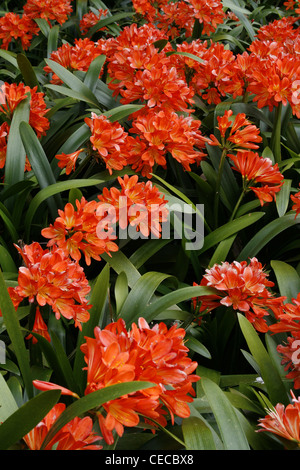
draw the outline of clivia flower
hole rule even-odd
[[[141,413],[146,422],[157,423],[163,426],[167,425],[166,415],[169,411],[173,425],[175,415],[186,419],[190,414],[188,403],[193,401],[194,392],[192,384],[200,379],[193,373],[198,365],[188,357],[188,349],[184,343],[185,330],[174,325],[169,328],[162,322],[150,328],[145,319],[140,318],[137,325],[133,322],[131,330],[127,329],[124,320],[120,318],[117,322],[113,322],[102,329],[97,326],[94,330],[94,337],[85,337],[86,341],[81,347],[86,365],[87,375],[87,383],[85,391],[85,395],[114,384],[132,381],[147,381],[153,383],[153,386],[109,401],[96,411],[101,431],[106,442],[111,445],[114,441],[113,430],[121,437],[124,432],[124,427],[133,427],[139,425]],[[64,395],[73,393],[55,384],[36,380],[33,385],[40,390],[60,389]]]
[[[268,280],[268,275],[265,273],[261,264],[254,256],[248,264],[246,261],[239,262],[235,261],[233,263],[223,262],[220,264],[216,264],[211,268],[206,270],[200,285],[212,287],[217,290],[216,295],[209,295],[203,296],[193,299],[194,306],[200,314],[211,311],[221,305],[241,311],[259,332],[267,332],[269,327],[264,317],[269,315],[268,310],[277,311],[283,303],[284,297],[275,298],[268,289],[275,284]]]

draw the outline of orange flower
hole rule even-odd
[[[129,427],[137,426],[141,420],[139,414],[143,415],[145,422],[158,423],[162,426],[167,426],[166,413],[165,407],[169,412],[174,425],[174,415],[184,418],[190,415],[188,403],[193,401],[194,392],[192,384],[200,379],[194,372],[198,364],[188,357],[188,349],[184,343],[185,330],[174,325],[169,329],[164,323],[160,323],[150,328],[145,319],[140,318],[137,325],[133,322],[131,330],[127,330],[124,320],[120,318],[117,322],[111,323],[103,329],[96,327],[94,331],[94,338],[86,337],[86,341],[81,347],[86,365],[87,375],[87,385],[85,391],[85,395],[114,384],[132,381],[148,381],[154,383],[152,387],[126,395],[103,404],[103,410],[97,410],[97,414],[101,431],[106,442],[110,445],[114,443],[113,429],[121,437],[124,432],[124,426]],[[43,382],[35,380],[33,385],[40,390],[61,389],[63,394],[72,395],[71,391],[53,383]]]
[[[76,70],[87,71],[93,59],[102,53],[98,48],[97,44],[87,38],[82,39],[75,39],[74,46],[72,46],[68,43],[64,44],[55,51],[51,52],[50,59],[58,63],[69,70]],[[61,80],[52,70],[50,66],[45,66],[44,71],[49,74],[52,74],[51,83],[56,84],[62,84]]]
[[[138,176],[136,175],[129,177],[126,174],[123,179],[118,176],[118,181],[121,186],[121,191],[114,187],[109,190],[104,187],[102,195],[98,197],[101,202],[114,208],[116,219],[119,223],[121,229],[125,229],[129,224],[134,227],[146,237],[152,232],[156,237],[160,238],[161,227],[161,223],[167,221],[168,211],[166,204],[167,202],[159,191],[157,187],[153,185],[150,181],[145,182],[138,182]],[[98,209],[101,210],[101,204]]]
[[[233,120],[231,117],[233,114],[232,110],[226,110],[223,116],[218,116],[217,118],[219,126],[216,128],[219,130],[221,138],[221,144],[214,135],[210,135],[211,142],[208,143],[211,145],[216,145],[222,148],[226,148],[228,150],[239,150],[241,153],[245,149],[257,149],[258,147],[257,143],[259,143],[263,140],[259,134],[260,130],[247,119],[244,113],[238,113]]]
[[[100,441],[101,437],[96,434],[93,430],[93,420],[87,416],[82,418],[76,417],[68,423],[59,431],[45,448],[44,450],[52,450],[53,446],[57,450],[98,450],[103,449],[101,445],[96,443]],[[62,403],[57,403],[52,409],[35,428],[23,437],[23,439],[30,450],[40,450],[44,440],[54,423],[66,408],[66,405]]]
[[[298,331],[293,332],[293,336],[288,336],[286,342],[277,346],[277,350],[280,355],[282,359],[280,364],[284,365],[284,370],[288,372],[286,376],[286,380],[292,380],[295,389],[300,389],[300,358],[299,356],[300,338],[299,328]],[[274,329],[270,330],[276,333],[277,331]],[[280,333],[280,328],[278,330]],[[275,325],[270,326],[276,326]]]
[[[47,341],[51,342],[51,340],[46,323],[44,321],[39,308],[37,307],[35,315],[35,319],[34,324],[32,330],[32,332],[36,333],[44,337]],[[32,337],[32,343],[37,343],[39,339],[35,338],[32,334],[29,334],[26,339],[31,339]]]
[[[256,432],[266,431],[274,434],[286,440],[294,442],[299,448],[300,444],[300,397],[296,398],[293,392],[291,390],[292,401],[293,403],[287,405],[286,407],[279,402],[275,407],[275,408],[267,410],[267,415],[263,418],[259,419],[259,425],[262,429]]]
[[[238,151],[236,155],[228,155],[234,164],[233,169],[241,174],[244,182],[244,189],[246,190],[251,189],[259,199],[262,206],[266,203],[276,199],[276,194],[280,191],[284,181],[284,177],[280,172],[278,168],[278,164],[273,165],[271,159],[261,157],[256,153],[249,151]],[[255,184],[261,184],[261,187],[253,186]]]
[[[137,135],[139,145],[143,145],[138,159],[134,148],[134,153],[128,159],[128,163],[137,171],[141,171],[143,176],[151,178],[152,167],[156,164],[165,168],[167,162],[166,158],[168,153],[182,165],[186,171],[191,171],[190,165],[195,163],[199,164],[205,155],[203,151],[205,144],[209,139],[205,138],[200,131],[201,121],[188,117],[179,116],[174,112],[167,112],[163,111],[157,112],[154,110],[144,115],[139,115],[133,122],[133,126],[129,131]]]
[[[91,11],[83,15],[82,19],[80,21],[79,25],[81,32],[82,35],[86,35],[90,28],[91,28],[95,25],[102,19],[107,16],[108,10],[99,9],[97,14]],[[105,27],[103,27],[98,30],[99,31],[104,31],[108,29]]]
[[[45,135],[50,125],[49,121],[45,116],[48,111],[44,98],[45,94],[37,91],[37,87],[31,88],[21,83],[18,84],[14,83],[11,84],[5,83],[1,86],[0,93],[1,97],[0,102],[1,104],[0,111],[5,114],[6,119],[11,121],[14,111],[19,103],[27,98],[28,93],[30,97],[30,104],[29,123],[36,132],[39,138],[43,135]]]
[[[70,154],[67,154],[63,153],[55,156],[55,157],[58,161],[58,166],[61,168],[66,168],[66,175],[68,175],[73,171],[74,171],[79,154],[84,151],[84,149],[80,149]]]
[[[215,31],[218,25],[223,23],[226,17],[225,13],[223,9],[223,5],[220,0],[216,0],[208,2],[207,0],[189,0],[189,3],[194,7],[195,13],[195,17],[199,19],[199,22],[203,24],[203,33],[209,35],[210,33]]]
[[[93,111],[90,118],[85,118],[85,122],[90,127],[92,136],[90,138],[93,148],[99,155],[95,156],[96,159],[101,159],[105,164],[110,174],[112,174],[112,170],[120,170],[127,165],[127,158],[126,139],[128,134],[124,130],[124,129],[118,122],[112,123],[103,115],[97,116]]]
[[[9,45],[14,38],[16,40],[21,39],[21,44],[24,50],[28,49],[31,43],[32,36],[39,34],[39,28],[35,22],[27,15],[19,16],[17,13],[9,12],[0,18],[0,40],[2,41],[1,48],[8,50]]]
[[[194,305],[199,306],[198,310],[201,314],[212,310],[220,305],[224,305],[240,311],[244,313],[246,317],[259,332],[267,332],[269,328],[264,317],[269,315],[268,310],[277,311],[282,304],[284,297],[275,298],[267,289],[275,284],[267,279],[267,275],[263,270],[262,266],[256,258],[252,258],[249,264],[245,261],[240,263],[236,261],[232,263],[224,262],[220,265],[216,264],[210,269],[206,269],[206,273],[201,281],[200,285],[214,287],[217,291],[216,295],[202,296],[194,300]]]
[[[292,210],[295,211],[296,211],[295,218],[299,215],[300,211],[300,191],[295,194],[296,195],[291,195],[290,197],[294,204],[293,203]]]
[[[197,368],[197,363],[191,361],[187,356],[188,350],[183,341],[186,332],[175,325],[169,329],[162,323],[158,324],[151,329],[145,320],[141,318],[138,325],[133,324],[131,330],[127,331],[124,320],[120,319],[115,323],[110,324],[102,330],[98,327],[94,330],[95,338],[86,338],[86,343],[81,347],[87,366],[87,383],[86,394],[114,383],[125,382],[133,380],[150,381],[157,385],[151,388],[111,401],[103,406],[107,416],[99,415],[99,423],[105,440],[109,443],[113,442],[112,430],[114,429],[121,436],[124,430],[124,426],[136,426],[139,422],[139,412],[151,420],[157,420],[165,426],[167,422],[164,417],[164,412],[161,407],[161,403],[165,404],[173,419],[173,414],[183,417],[189,416],[188,401],[193,401],[187,394],[194,394],[192,383],[200,378],[191,374]],[[181,406],[173,404],[181,402]],[[171,384],[173,390],[168,390]]]
[[[99,261],[101,254],[105,252],[109,254],[110,251],[117,251],[118,247],[112,240],[116,239],[112,226],[115,221],[111,219],[106,232],[104,232],[108,222],[100,229],[103,236],[99,237],[99,224],[103,218],[107,221],[106,210],[98,217],[97,212],[100,203],[93,201],[87,202],[83,196],[81,201],[76,200],[77,211],[71,203],[67,203],[63,211],[59,210],[59,215],[54,222],[54,224],[42,230],[42,234],[45,238],[49,238],[48,247],[57,246],[67,256],[69,256],[78,262],[80,260],[83,252],[85,258],[85,262],[90,266],[92,258]]]
[[[67,21],[69,16],[73,10],[71,4],[71,0],[27,0],[27,1],[23,8],[25,13],[32,19],[39,18],[45,18],[50,24],[50,20],[54,20],[61,24]]]
[[[86,322],[89,318],[88,310],[91,308],[86,297],[90,291],[90,287],[82,269],[76,262],[71,261],[69,257],[60,249],[53,247],[51,251],[47,249],[43,250],[39,243],[35,242],[30,245],[25,245],[23,249],[15,245],[23,259],[24,265],[19,268],[18,285],[13,288],[9,288],[9,292],[16,308],[23,299],[28,298],[30,303],[36,301],[39,306],[50,305],[58,320],[61,315],[68,319],[73,319],[77,328],[81,329],[81,323]]]

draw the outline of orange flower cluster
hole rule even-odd
[[[221,143],[214,135],[210,135],[211,142],[208,144],[218,146],[223,149],[224,148],[231,152],[233,150],[242,152],[248,149],[256,149],[260,146],[256,144],[261,142],[260,130],[247,119],[245,113],[238,113],[232,120],[233,110],[226,110],[223,116],[217,116],[219,133],[221,138]]]
[[[165,0],[151,1],[153,0],[133,0],[133,6],[136,12],[142,15],[145,19],[151,23],[156,23],[158,28],[163,30],[172,38],[179,36],[183,30],[186,37],[191,37],[196,17],[203,26],[203,34],[209,35],[216,30],[217,26],[223,23],[226,17],[221,0],[208,1],[206,0],[190,0],[175,2],[169,2]]]
[[[300,445],[300,397],[296,398],[293,392],[291,390],[292,402],[285,407],[283,404],[279,403],[273,409],[269,409],[267,415],[263,418],[259,419],[259,426],[263,429],[259,429],[257,432],[267,431],[293,443],[299,447]]]
[[[50,20],[56,21],[61,25],[66,22],[69,16],[73,10],[71,4],[71,0],[27,0],[27,1],[23,8],[24,9],[24,13],[28,15],[28,17],[32,19],[37,18],[43,18],[47,20],[50,25]]]
[[[11,84],[5,83],[0,87],[0,111],[3,113],[6,120],[0,127],[0,168],[5,167],[7,145],[7,141],[9,134],[10,126],[14,111],[20,102],[26,99],[28,94],[30,95],[29,125],[34,129],[39,139],[42,135],[45,135],[50,125],[49,121],[46,116],[48,110],[44,98],[44,93],[37,92],[37,87],[31,88],[21,83],[18,84],[14,83]],[[28,159],[26,158],[25,170],[30,170],[31,168]]]
[[[167,163],[166,156],[169,154],[182,165],[186,171],[191,171],[190,165],[194,163],[199,163],[206,154],[201,151],[205,148],[205,144],[209,139],[205,138],[200,131],[201,121],[188,117],[179,116],[174,112],[167,112],[163,111],[157,112],[154,110],[144,115],[140,115],[133,121],[133,125],[130,132],[135,134],[135,139],[138,144],[137,150],[128,161],[136,171],[141,171],[142,175],[150,178],[154,165],[159,165],[165,168]],[[131,140],[128,141],[133,143],[133,148],[137,144]]]
[[[290,372],[285,376],[289,380],[293,380],[295,389],[300,389],[300,292],[295,300],[294,298],[289,302],[282,305],[280,309],[277,310],[276,315],[276,323],[270,325],[270,331],[275,334],[284,332],[285,333],[290,333],[285,344],[277,346],[277,350],[282,356],[282,364],[285,365],[285,370]]]
[[[99,229],[97,229],[101,220],[104,219],[105,215],[97,216],[99,204],[95,201],[87,201],[83,196],[81,201],[76,200],[77,211],[71,203],[67,203],[64,209],[58,211],[59,215],[54,222],[54,224],[42,230],[41,234],[46,238],[50,239],[47,246],[51,247],[56,246],[63,252],[65,257],[69,256],[77,262],[81,259],[83,252],[87,266],[91,264],[91,259],[100,260],[100,254],[117,251],[118,247],[112,240],[117,239],[113,232],[112,223],[108,226],[108,230],[104,232],[105,225],[101,231],[102,237],[99,237]]]
[[[290,197],[293,203],[292,210],[296,211],[295,219],[299,214],[300,212],[300,191],[295,194],[296,195],[291,195]]]
[[[50,450],[55,446],[55,450],[101,450],[103,447],[99,444],[95,444],[103,439],[93,431],[93,419],[87,416],[83,418],[76,417],[64,426],[53,438],[47,445],[44,450]],[[65,409],[66,405],[62,403],[57,403],[36,427],[23,437],[23,439],[30,451],[31,450],[40,450],[44,440],[54,423],[59,417]]]
[[[109,402],[103,405],[106,416],[99,414],[99,423],[104,438],[107,443],[112,444],[114,440],[112,432],[115,428],[118,435],[122,436],[125,426],[137,426],[140,420],[139,412],[147,419],[154,420],[163,426],[167,424],[165,417],[166,412],[161,405],[166,407],[174,424],[174,414],[183,418],[190,416],[188,403],[194,401],[190,395],[194,395],[192,383],[199,380],[198,376],[192,374],[198,365],[188,357],[188,349],[184,344],[185,330],[174,325],[169,330],[164,323],[160,323],[151,328],[144,319],[140,318],[137,325],[133,324],[131,330],[127,330],[124,320],[120,319],[116,322],[110,324],[103,329],[96,327],[94,331],[95,338],[86,338],[86,342],[81,347],[87,367],[87,384],[85,395],[94,391],[116,383],[132,381],[149,381],[157,385],[152,387]]]
[[[127,141],[126,141],[128,134],[125,132],[123,127],[117,122],[112,123],[103,115],[98,116],[92,112],[91,114],[91,118],[85,118],[85,123],[89,126],[91,133],[90,141],[94,150],[96,151],[99,156],[95,156],[96,159],[101,159],[105,164],[111,175],[113,170],[120,170],[127,165],[128,152],[127,147]]]
[[[129,225],[135,228],[136,231],[140,231],[147,238],[151,232],[158,239],[161,235],[161,223],[166,221],[168,216],[167,202],[159,191],[157,187],[153,185],[151,181],[143,182],[138,182],[138,176],[136,175],[129,177],[126,174],[123,179],[118,176],[118,181],[121,187],[121,191],[114,187],[109,190],[104,187],[102,195],[98,197],[103,206],[100,205],[98,210],[102,215],[103,209],[108,208],[108,213],[119,222],[120,229],[124,229]]]
[[[31,43],[33,36],[39,34],[39,27],[28,15],[24,14],[21,16],[13,12],[9,12],[0,18],[0,31],[1,49],[7,49],[12,40],[18,40],[20,39],[22,47],[24,50],[28,49]]]
[[[234,164],[233,169],[242,175],[244,190],[252,190],[259,199],[262,206],[266,203],[276,200],[276,195],[281,189],[284,182],[284,177],[280,172],[278,168],[278,164],[273,165],[271,159],[267,158],[261,157],[255,152],[250,151],[242,152],[238,151],[236,155],[228,155]],[[261,186],[253,186],[259,184]]]
[[[63,251],[55,247],[50,250],[43,250],[39,243],[34,242],[30,245],[25,245],[22,249],[15,245],[23,260],[24,265],[19,268],[18,283],[17,287],[9,287],[8,290],[16,309],[26,297],[30,303],[36,302],[38,306],[50,305],[58,320],[61,315],[69,320],[73,319],[77,328],[81,329],[81,323],[88,321],[90,305],[88,303],[87,296],[90,291],[90,287],[86,278],[83,270],[77,263],[72,261]]]
[[[87,34],[88,31],[94,26],[102,19],[105,19],[102,17],[106,17],[108,10],[99,9],[97,14],[96,14],[92,11],[89,12],[83,15],[82,19],[80,21],[79,25],[82,36],[83,35]],[[99,31],[104,31],[108,29],[105,27],[103,27],[98,30]]]
[[[64,44],[55,51],[51,52],[50,59],[58,63],[67,69],[72,71],[76,70],[87,71],[92,61],[99,55],[101,55],[101,51],[99,51],[95,43],[87,38],[82,39],[75,39],[74,47],[67,43]],[[56,84],[62,84],[62,82],[58,76],[54,73],[52,71],[51,67],[47,65],[44,67],[44,71],[49,74],[52,74],[51,83]]]
[[[269,315],[268,308],[277,313],[284,299],[283,297],[275,298],[267,288],[274,286],[274,283],[268,280],[267,275],[264,271],[261,264],[256,258],[252,258],[248,264],[246,261],[240,263],[236,261],[232,263],[226,262],[222,262],[222,264],[215,264],[211,269],[206,269],[206,273],[200,283],[201,286],[207,286],[215,288],[218,292],[216,295],[203,296],[193,299],[194,307],[200,314],[208,312],[221,305],[231,307],[235,310],[240,310],[259,332],[267,332],[269,327],[264,317]]]
[[[194,9],[195,13],[195,17],[198,18],[200,23],[203,24],[203,33],[208,35],[216,30],[217,26],[223,23],[226,17],[223,8],[223,3],[219,0],[208,1],[206,0],[189,0]]]

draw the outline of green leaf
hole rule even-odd
[[[182,427],[183,435],[187,450],[216,450],[216,447],[212,432],[211,430],[203,420],[196,416],[191,416],[183,420]]]
[[[74,92],[75,95],[73,96],[69,94],[67,96],[78,97],[76,98],[86,102],[98,108],[99,104],[95,96],[87,86],[78,78],[64,67],[58,63],[50,59],[45,59],[46,63],[51,69],[69,88],[69,92]],[[44,85],[53,90],[59,91],[60,86],[50,85]]]
[[[84,80],[84,84],[90,89],[93,94],[97,86],[97,80],[99,79],[100,73],[102,69],[106,59],[106,55],[99,55],[92,61],[89,67],[85,77]]]
[[[6,381],[3,377],[1,373],[0,376],[0,423],[4,422],[7,418],[15,412],[18,408],[17,404],[8,386]],[[1,430],[1,426],[0,424],[0,428]]]
[[[276,197],[276,204],[277,210],[279,217],[280,217],[284,216],[288,208],[288,207],[290,200],[290,192],[291,188],[292,180],[286,179],[285,178],[284,183]]]
[[[277,219],[273,220],[256,233],[250,241],[244,247],[238,257],[237,261],[245,260],[252,257],[257,255],[263,247],[267,245],[270,241],[283,231],[299,223],[300,223],[300,219],[295,219],[295,212],[290,212]]]
[[[243,429],[240,423],[234,408],[224,393],[216,383],[205,377],[200,380],[205,394],[215,418],[218,426],[225,450],[250,450],[248,442]]]
[[[102,19],[98,22],[91,28],[89,30],[86,34],[86,37],[91,38],[100,29],[113,23],[117,23],[120,20],[125,18],[129,18],[135,15],[137,13],[135,12],[124,12],[122,13],[118,13],[114,15],[108,17],[104,19]]]
[[[258,221],[262,217],[264,216],[264,213],[255,213],[247,214],[225,224],[219,227],[215,230],[207,235],[204,239],[204,243],[203,247],[196,253],[200,254],[203,253],[215,245],[237,233]]]
[[[58,401],[60,394],[60,390],[52,390],[50,391],[42,392],[27,402],[5,420],[0,426],[0,450],[8,450],[10,446],[14,445],[36,426],[46,415]]]
[[[148,382],[144,382],[130,382],[112,385],[96,391],[85,396],[76,401],[67,407],[55,422],[46,436],[41,448],[42,451],[59,430],[65,425],[77,416],[79,416],[95,408],[101,407],[103,404],[127,394],[152,387],[154,384]]]
[[[260,370],[261,376],[264,382],[271,401],[275,406],[278,403],[282,403],[286,405],[289,401],[283,382],[267,351],[252,324],[242,315],[238,312],[238,318],[241,329],[247,343],[250,351]]]
[[[9,251],[4,247],[0,245],[0,263],[2,271],[5,272],[17,273],[19,271],[18,270],[12,257]]]
[[[5,169],[5,174],[4,181],[7,186],[10,186],[24,179],[25,160],[26,154],[22,141],[20,133],[20,124],[24,121],[28,122],[29,118],[30,101],[30,97],[27,97],[26,99],[20,102],[14,111],[9,134],[7,146]],[[13,198],[8,201],[12,202]]]
[[[34,70],[30,62],[27,57],[23,54],[18,54],[17,57],[17,62],[20,70],[24,79],[24,83],[28,86],[32,88],[37,87],[37,90],[40,91],[40,85]]]
[[[120,311],[119,316],[124,319],[128,326],[130,326],[132,322],[142,316],[144,311],[154,294],[159,285],[166,279],[173,276],[163,273],[153,272],[148,272],[139,278],[128,295]]]
[[[119,315],[119,313],[128,295],[128,284],[127,277],[125,272],[121,272],[118,276],[116,280],[115,287],[115,292],[116,310],[116,314]]]
[[[77,342],[77,346],[74,364],[74,375],[78,384],[84,389],[83,379],[84,375],[83,366],[84,368],[84,356],[80,348],[81,344],[85,342],[84,337],[94,337],[94,328],[99,325],[101,326],[101,320],[102,314],[109,292],[109,284],[110,274],[109,265],[106,264],[93,285],[91,291],[91,296],[89,301],[92,307],[89,311],[90,315],[89,321],[83,324],[82,329],[78,336]]]
[[[23,121],[20,125],[20,133],[22,140],[25,149],[33,171],[41,189],[47,188],[47,187],[56,183],[56,181],[51,169],[49,162],[40,142],[39,141],[35,133],[29,124]],[[58,207],[62,207],[62,199],[57,195],[54,200],[49,198],[47,202],[53,218],[56,218]]]
[[[161,297],[148,306],[143,310],[143,318],[145,318],[147,322],[151,322],[158,314],[162,312],[168,308],[178,304],[178,303],[192,299],[193,297],[197,297],[203,295],[208,295],[215,294],[217,290],[201,286],[194,286],[192,287],[184,287],[176,290]],[[138,316],[132,319],[132,321],[138,321]]]
[[[275,274],[277,281],[281,297],[282,296],[287,296],[287,302],[291,302],[292,298],[297,298],[297,296],[300,291],[300,278],[296,270],[290,265],[282,261],[272,260],[271,262],[271,266]]]
[[[199,341],[195,338],[189,335],[188,334],[186,343],[185,344],[189,349],[206,358],[211,359],[211,355],[207,348]]]
[[[122,251],[118,251],[113,253],[112,252],[110,257],[106,252],[101,255],[104,260],[119,274],[124,271],[127,277],[129,287],[133,287],[133,286],[141,276],[139,272]]]
[[[24,382],[28,397],[32,397],[33,392],[32,381],[32,377],[28,359],[27,351],[25,345],[17,313],[9,295],[2,271],[0,271],[0,308],[6,327],[7,332],[11,341],[19,366]]]
[[[60,32],[59,26],[57,25],[50,27],[50,31],[48,35],[47,50],[47,55],[48,59],[50,57],[52,52],[57,50],[58,46],[59,30]]]

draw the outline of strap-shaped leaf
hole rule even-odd
[[[225,450],[250,450],[248,442],[243,429],[238,418],[234,408],[224,393],[217,384],[208,378],[205,377],[200,380],[205,394],[215,418],[221,435]]]
[[[14,445],[36,426],[46,415],[58,401],[60,394],[60,390],[52,390],[50,391],[42,392],[27,402],[5,420],[0,426],[0,450],[8,450],[10,446]]]
[[[247,343],[249,349],[260,370],[261,376],[265,384],[270,400],[274,406],[278,403],[288,404],[289,401],[285,387],[276,367],[275,366],[256,331],[252,325],[242,314],[238,313],[238,318],[241,329]]]
[[[135,382],[130,382],[108,386],[102,389],[89,394],[81,398],[68,406],[55,422],[48,433],[41,447],[42,451],[60,429],[74,418],[83,414],[95,408],[101,407],[105,403],[107,402],[136,391],[146,389],[151,387],[155,384],[148,382]]]
[[[282,296],[286,296],[288,302],[291,302],[292,298],[296,298],[300,290],[300,278],[298,273],[292,266],[287,263],[277,260],[271,260],[271,266],[274,271],[277,281],[280,293]]]

